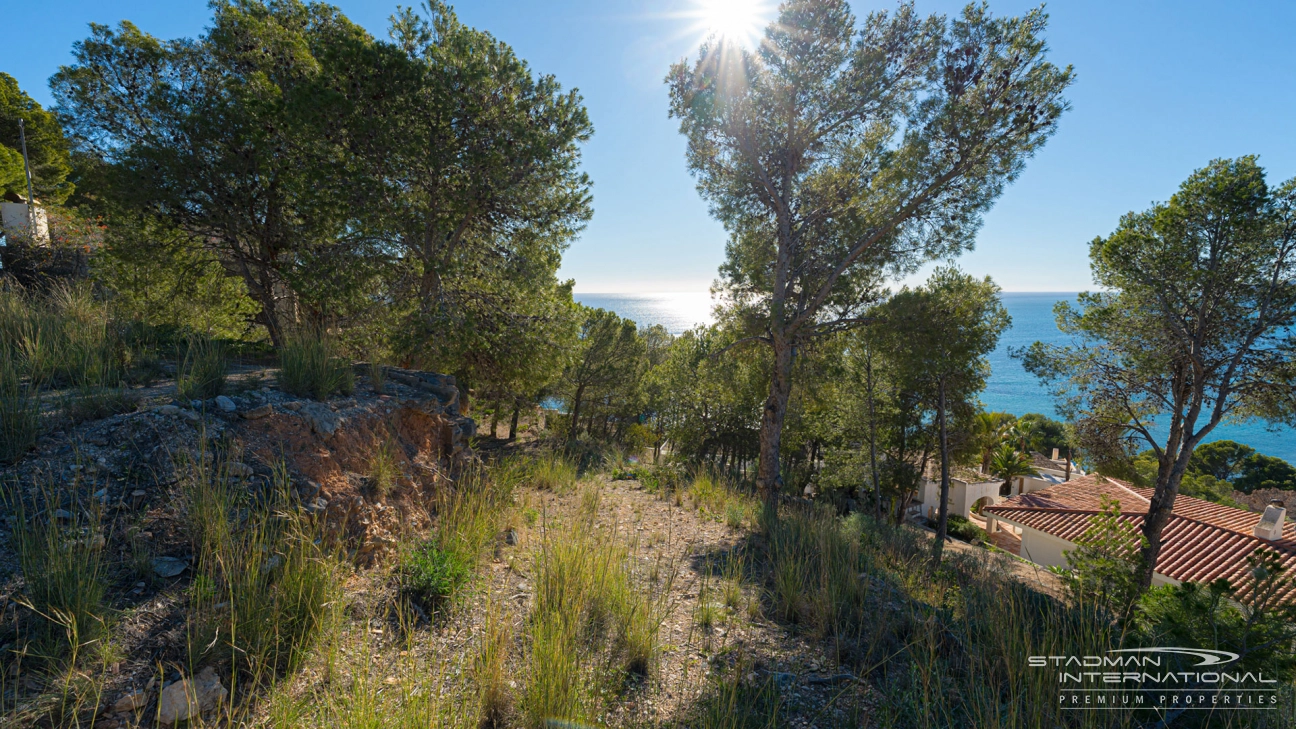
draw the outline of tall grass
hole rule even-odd
[[[184,343],[178,363],[176,378],[177,396],[183,400],[204,400],[216,397],[223,392],[228,364],[228,351],[223,343],[205,336],[195,335]]]
[[[68,503],[64,509],[61,497],[64,491],[51,483],[44,482],[37,485],[32,503],[24,499],[19,486],[15,484],[5,487],[1,501],[8,512],[14,516],[12,538],[24,584],[22,601],[35,617],[34,641],[28,652],[51,664],[64,659],[75,665],[77,653],[84,647],[93,644],[102,636],[107,614],[103,553],[104,539],[98,502]]]
[[[332,616],[341,588],[339,564],[323,547],[315,526],[293,505],[289,477],[280,466],[266,490],[252,493],[228,475],[227,466],[233,460],[226,453],[207,458],[202,452],[187,465],[181,481],[184,514],[196,558],[195,574],[190,590],[190,659],[194,664],[213,659],[232,663],[256,684],[296,667]]]
[[[469,467],[460,477],[458,481],[441,489],[435,504],[437,518],[433,536],[419,544],[404,548],[398,570],[402,591],[432,609],[439,609],[453,598],[469,581],[473,572],[501,530],[505,511],[511,505],[512,483],[507,479],[494,478],[491,473],[481,467]]]
[[[38,385],[23,382],[18,355],[10,347],[0,346],[0,463],[8,463],[18,460],[36,443],[40,429],[40,413],[41,405]]]
[[[283,390],[299,396],[323,400],[335,394],[350,395],[354,390],[354,373],[349,361],[341,356],[335,342],[326,334],[319,331],[305,330],[289,337],[280,350],[279,354],[281,369],[279,376],[279,385]]]
[[[520,700],[527,725],[541,727],[553,721],[593,721],[603,709],[607,698],[619,692],[627,679],[651,673],[659,648],[659,631],[668,609],[669,584],[650,589],[638,581],[632,569],[630,545],[615,532],[595,527],[592,514],[586,514],[574,530],[545,530],[534,565],[535,600],[529,619],[529,646],[526,690]]]

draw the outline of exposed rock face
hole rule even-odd
[[[171,725],[197,716],[203,712],[213,709],[228,695],[228,691],[222,685],[213,668],[207,667],[193,678],[175,682],[163,689],[159,702],[159,721],[165,725]]]

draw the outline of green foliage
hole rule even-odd
[[[25,92],[20,89],[15,77],[0,71],[0,194],[16,193],[26,198],[28,193],[23,163],[18,121],[23,118],[25,125],[26,147],[31,166],[33,192],[37,200],[47,205],[61,203],[70,195],[74,187],[67,179],[71,171],[71,162],[68,141],[54,113],[44,109]]]
[[[1296,467],[1279,458],[1256,453],[1248,457],[1243,465],[1243,473],[1232,482],[1234,487],[1246,494],[1261,488],[1273,488],[1287,490],[1296,490]]]
[[[183,353],[178,359],[176,379],[177,395],[182,400],[207,400],[215,397],[223,392],[228,361],[226,345],[222,342],[201,336],[192,336],[183,345]]]
[[[1032,464],[1032,459],[1025,453],[1016,450],[1011,442],[1005,442],[992,454],[989,473],[1005,481],[1000,490],[1000,496],[1010,496],[1012,479],[1023,476],[1037,476],[1038,473]]]
[[[1046,61],[1043,37],[1047,17],[1038,9],[1018,18],[992,18],[984,5],[968,5],[960,17],[920,19],[908,4],[893,13],[875,12],[858,25],[845,0],[784,2],[755,51],[713,40],[700,46],[696,62],[679,61],[668,74],[671,111],[688,143],[687,160],[701,193],[730,234],[719,286],[739,338],[758,338],[772,348],[766,415],[761,418],[760,485],[770,496],[784,479],[778,463],[793,381],[794,355],[818,337],[859,325],[878,295],[883,274],[911,272],[925,260],[950,257],[970,246],[983,213],[1052,133],[1067,104],[1061,96],[1073,74]]]
[[[92,279],[111,292],[108,302],[118,320],[135,321],[166,331],[202,333],[213,338],[232,340],[248,337],[248,325],[261,307],[249,297],[247,286],[241,278],[229,275],[214,252],[201,246],[197,240],[154,219],[135,220],[123,217],[112,217],[106,230],[104,247],[89,260]]]
[[[349,360],[340,356],[334,340],[322,332],[306,330],[289,337],[279,351],[280,366],[279,385],[284,391],[300,396],[320,400],[326,399],[334,394],[349,395],[354,389],[354,374]]]
[[[1140,593],[1138,581],[1139,561],[1138,551],[1147,541],[1132,524],[1121,518],[1120,502],[1103,495],[1101,502],[1101,513],[1090,518],[1090,527],[1076,540],[1077,548],[1065,554],[1071,573],[1063,572],[1067,587],[1072,596],[1079,604],[1093,606],[1113,617],[1123,618],[1128,616]]]
[[[1139,640],[1148,645],[1187,645],[1239,653],[1236,670],[1261,671],[1268,680],[1289,681],[1296,675],[1296,656],[1289,647],[1296,634],[1293,607],[1281,597],[1293,586],[1277,552],[1263,547],[1247,558],[1250,568],[1245,585],[1232,585],[1222,578],[1208,585],[1189,582],[1156,588],[1144,595],[1139,604],[1138,619]]]
[[[563,377],[571,415],[569,439],[575,440],[582,428],[592,435],[601,425],[602,435],[608,436],[609,421],[616,415],[622,415],[614,425],[623,428],[627,405],[632,408],[636,405],[636,386],[645,369],[646,347],[633,321],[624,319],[609,311],[582,307],[582,321],[575,351]]]
[[[471,578],[474,565],[464,555],[443,549],[432,543],[426,543],[413,550],[402,562],[401,569],[402,588],[409,594],[430,610],[437,610],[444,606]]]
[[[1067,346],[1036,343],[1024,354],[1026,368],[1049,384],[1062,405],[1060,410],[1074,420],[1078,444],[1099,465],[1127,462],[1144,444],[1158,452],[1157,502],[1169,509],[1195,449],[1223,421],[1290,422],[1296,415],[1296,377],[1290,352],[1296,341],[1296,179],[1271,188],[1254,155],[1230,160],[1215,160],[1186,179],[1169,201],[1123,217],[1112,235],[1092,241],[1090,252],[1094,281],[1103,290],[1080,295],[1078,308],[1061,301],[1056,310],[1058,327],[1073,338]],[[1155,564],[1147,563],[1140,580],[1148,587]],[[1149,533],[1149,553],[1160,541],[1160,533]]]
[[[985,530],[970,521],[956,514],[950,514],[949,519],[948,532],[950,536],[971,543],[981,543],[988,542],[988,535]]]

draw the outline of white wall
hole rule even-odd
[[[1063,567],[1069,566],[1064,553],[1077,549],[1075,544],[1049,534],[1027,527],[1021,527],[1021,549],[1020,556],[1044,567],[1058,566]],[[1155,586],[1181,584],[1178,580],[1154,572],[1152,583]],[[1000,526],[1007,527],[1005,522]]]

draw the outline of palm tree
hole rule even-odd
[[[1031,459],[1026,453],[1014,449],[1012,443],[1005,441],[993,455],[990,466],[990,472],[995,476],[1005,480],[1000,489],[1000,496],[1009,496],[1011,492],[1011,485],[1012,479],[1021,476],[1038,476],[1038,473],[1032,465]]]
[[[990,473],[990,464],[995,450],[1014,426],[1016,419],[1012,414],[1004,412],[988,412],[982,411],[977,414],[973,422],[972,435],[976,448],[981,452],[981,473]]]

